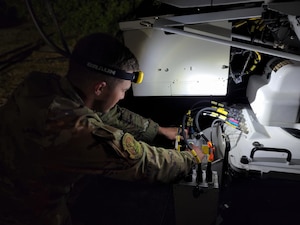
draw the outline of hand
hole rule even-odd
[[[159,127],[158,132],[160,135],[164,135],[167,138],[171,140],[176,140],[177,135],[179,135],[178,130],[180,128],[174,127]],[[187,130],[185,130],[185,134],[187,135]],[[181,140],[183,140],[183,138],[181,135]]]
[[[195,145],[191,144],[192,149],[195,150],[196,153],[200,161],[201,163],[202,161],[205,156],[205,155],[199,147]]]

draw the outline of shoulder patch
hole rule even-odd
[[[122,139],[122,143],[124,150],[128,152],[131,159],[138,159],[142,157],[142,148],[139,142],[135,140],[133,136],[131,134],[127,133],[125,133]]]

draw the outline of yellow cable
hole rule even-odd
[[[193,149],[190,151],[195,158],[197,163],[200,164],[201,162],[200,158],[199,157],[194,149]]]

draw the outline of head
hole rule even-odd
[[[97,104],[97,109],[102,112],[107,112],[124,97],[126,92],[131,86],[131,80],[120,78],[113,75],[109,75],[88,65],[100,65],[124,72],[130,73],[138,71],[139,67],[137,59],[130,50],[115,38],[107,34],[101,33],[96,33],[86,36],[78,41],[73,50],[69,65],[69,69],[67,76],[70,81],[79,91],[83,99],[88,107],[93,107]]]

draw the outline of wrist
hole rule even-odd
[[[201,163],[201,160],[197,153],[193,148],[192,150],[190,150],[191,153],[195,159],[198,165],[199,164]]]
[[[163,134],[163,127],[159,126],[158,127],[158,134],[161,135]]]

